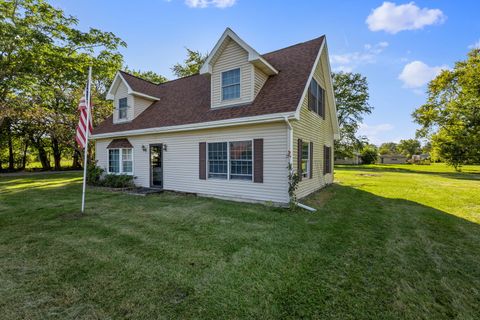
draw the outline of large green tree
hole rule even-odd
[[[153,71],[145,71],[129,69],[127,65],[124,69],[124,71],[135,76],[156,84],[160,84],[169,80],[165,77]]]
[[[43,167],[47,170],[50,165],[46,149],[52,149],[55,162],[55,168],[59,169],[63,149],[75,149],[73,141],[75,124],[78,118],[77,103],[86,82],[88,66],[92,66],[94,71],[94,83],[93,98],[96,105],[93,113],[102,119],[111,112],[110,104],[104,103],[104,93],[116,70],[121,67],[123,61],[118,49],[126,44],[112,33],[94,29],[84,32],[75,28],[78,22],[76,18],[69,16],[42,0],[14,0],[8,1],[0,0],[0,81],[0,111],[3,130],[8,136],[6,140],[9,146],[11,140],[28,138],[29,143],[38,150],[38,155]]]
[[[397,146],[399,152],[404,155],[408,158],[410,158],[415,154],[419,154],[422,150],[420,141],[419,141],[415,139],[407,139],[403,140],[400,140],[400,141]]]
[[[207,57],[207,55],[200,52],[201,51],[196,51],[186,48],[187,52],[187,57],[183,63],[179,63],[175,64],[172,68],[172,72],[179,78],[188,76],[198,74],[201,67],[205,61]]]
[[[336,102],[338,122],[339,122],[341,139],[335,144],[335,151],[338,156],[351,156],[355,150],[361,150],[363,145],[367,142],[366,137],[360,137],[356,134],[363,119],[363,116],[372,112],[373,107],[368,104],[369,96],[367,78],[358,73],[349,73],[340,72],[332,74]]]
[[[422,126],[417,132],[418,137],[430,138],[433,148],[443,160],[458,170],[463,164],[472,163],[480,163],[480,49],[474,49],[469,52],[466,60],[457,62],[452,70],[444,70],[428,84],[428,101],[413,112],[413,119]]]
[[[392,142],[386,142],[381,144],[378,150],[380,155],[385,155],[389,154],[390,155],[399,153],[398,146],[396,143]]]

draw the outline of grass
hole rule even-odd
[[[479,319],[480,312],[480,166],[465,167],[463,173],[456,173],[442,165],[422,166],[397,165],[393,166],[343,166],[335,168],[337,183],[309,197],[304,202],[319,209],[316,213],[300,212],[292,213],[283,209],[166,193],[145,198],[90,189],[87,196],[87,216],[78,217],[81,180],[77,173],[0,178],[0,313],[4,319],[87,319],[110,318],[154,319],[223,318],[414,319]]]

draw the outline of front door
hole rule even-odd
[[[162,149],[162,144],[156,144],[154,145],[150,145],[150,157],[151,175],[150,173],[151,181],[151,187],[163,188],[163,172]]]

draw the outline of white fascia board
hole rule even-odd
[[[331,112],[332,127],[334,131],[334,139],[339,141],[340,137],[340,130],[338,121],[336,104],[334,91],[333,84],[332,74],[328,51],[328,47],[326,44],[325,49],[327,57],[328,76],[327,78],[329,82],[330,92],[333,104],[332,103],[333,109]],[[326,37],[324,40],[325,44],[326,42]]]
[[[303,102],[307,94],[310,83],[314,75],[314,73],[318,64],[320,60],[321,54],[322,54],[325,42],[325,39],[324,39],[318,52],[314,63],[309,76],[308,78],[299,102],[296,109],[295,116],[296,119],[300,119],[300,113],[302,105]]]
[[[283,121],[287,118],[294,119],[294,112],[287,112],[285,113],[278,113],[265,115],[231,119],[206,122],[194,124],[160,127],[151,128],[134,130],[130,130],[117,132],[98,134],[93,135],[92,139],[108,138],[151,134],[173,132],[187,131],[204,129],[217,128],[231,126],[251,124],[266,123],[278,121]]]
[[[161,99],[156,97],[155,97],[142,93],[131,90],[128,90],[128,94],[130,94],[146,98],[152,100],[157,101]]]
[[[327,56],[327,70],[328,74],[326,77],[328,84],[329,90],[325,90],[332,100],[333,111],[332,109],[330,113],[331,115],[332,126],[334,133],[334,139],[336,140],[340,139],[339,128],[338,120],[336,115],[337,115],[336,105],[333,86],[333,81],[331,75],[331,68],[328,55],[328,48],[326,42],[326,37],[325,37],[320,48],[316,58],[314,64],[303,92],[295,113],[295,117],[298,121],[300,119],[300,115],[302,104],[307,94],[310,83],[314,75],[315,70],[320,62],[321,56],[324,50]]]
[[[200,70],[200,74],[210,73],[212,72],[211,61],[213,57],[220,48],[223,42],[229,37],[244,49],[248,52],[248,61],[251,62],[255,61],[259,61],[263,64],[270,70],[271,74],[278,74],[278,71],[272,66],[255,50],[243,40],[234,32],[228,27],[226,29],[208,56],[206,60],[202,66]]]
[[[117,85],[118,81],[123,81],[127,87],[128,91],[132,91],[131,87],[128,84],[123,77],[122,77],[120,72],[118,70],[111,85],[108,91],[107,90],[106,99],[109,100],[113,100],[114,98],[113,87],[114,89]]]

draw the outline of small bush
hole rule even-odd
[[[104,169],[101,169],[103,168],[97,166],[96,163],[92,164],[88,165],[87,170],[87,184],[96,186],[101,185],[101,180],[104,173]]]
[[[123,175],[106,174],[101,181],[101,185],[105,187],[116,188],[129,188],[134,187],[133,177],[129,175],[127,175],[121,174]]]

